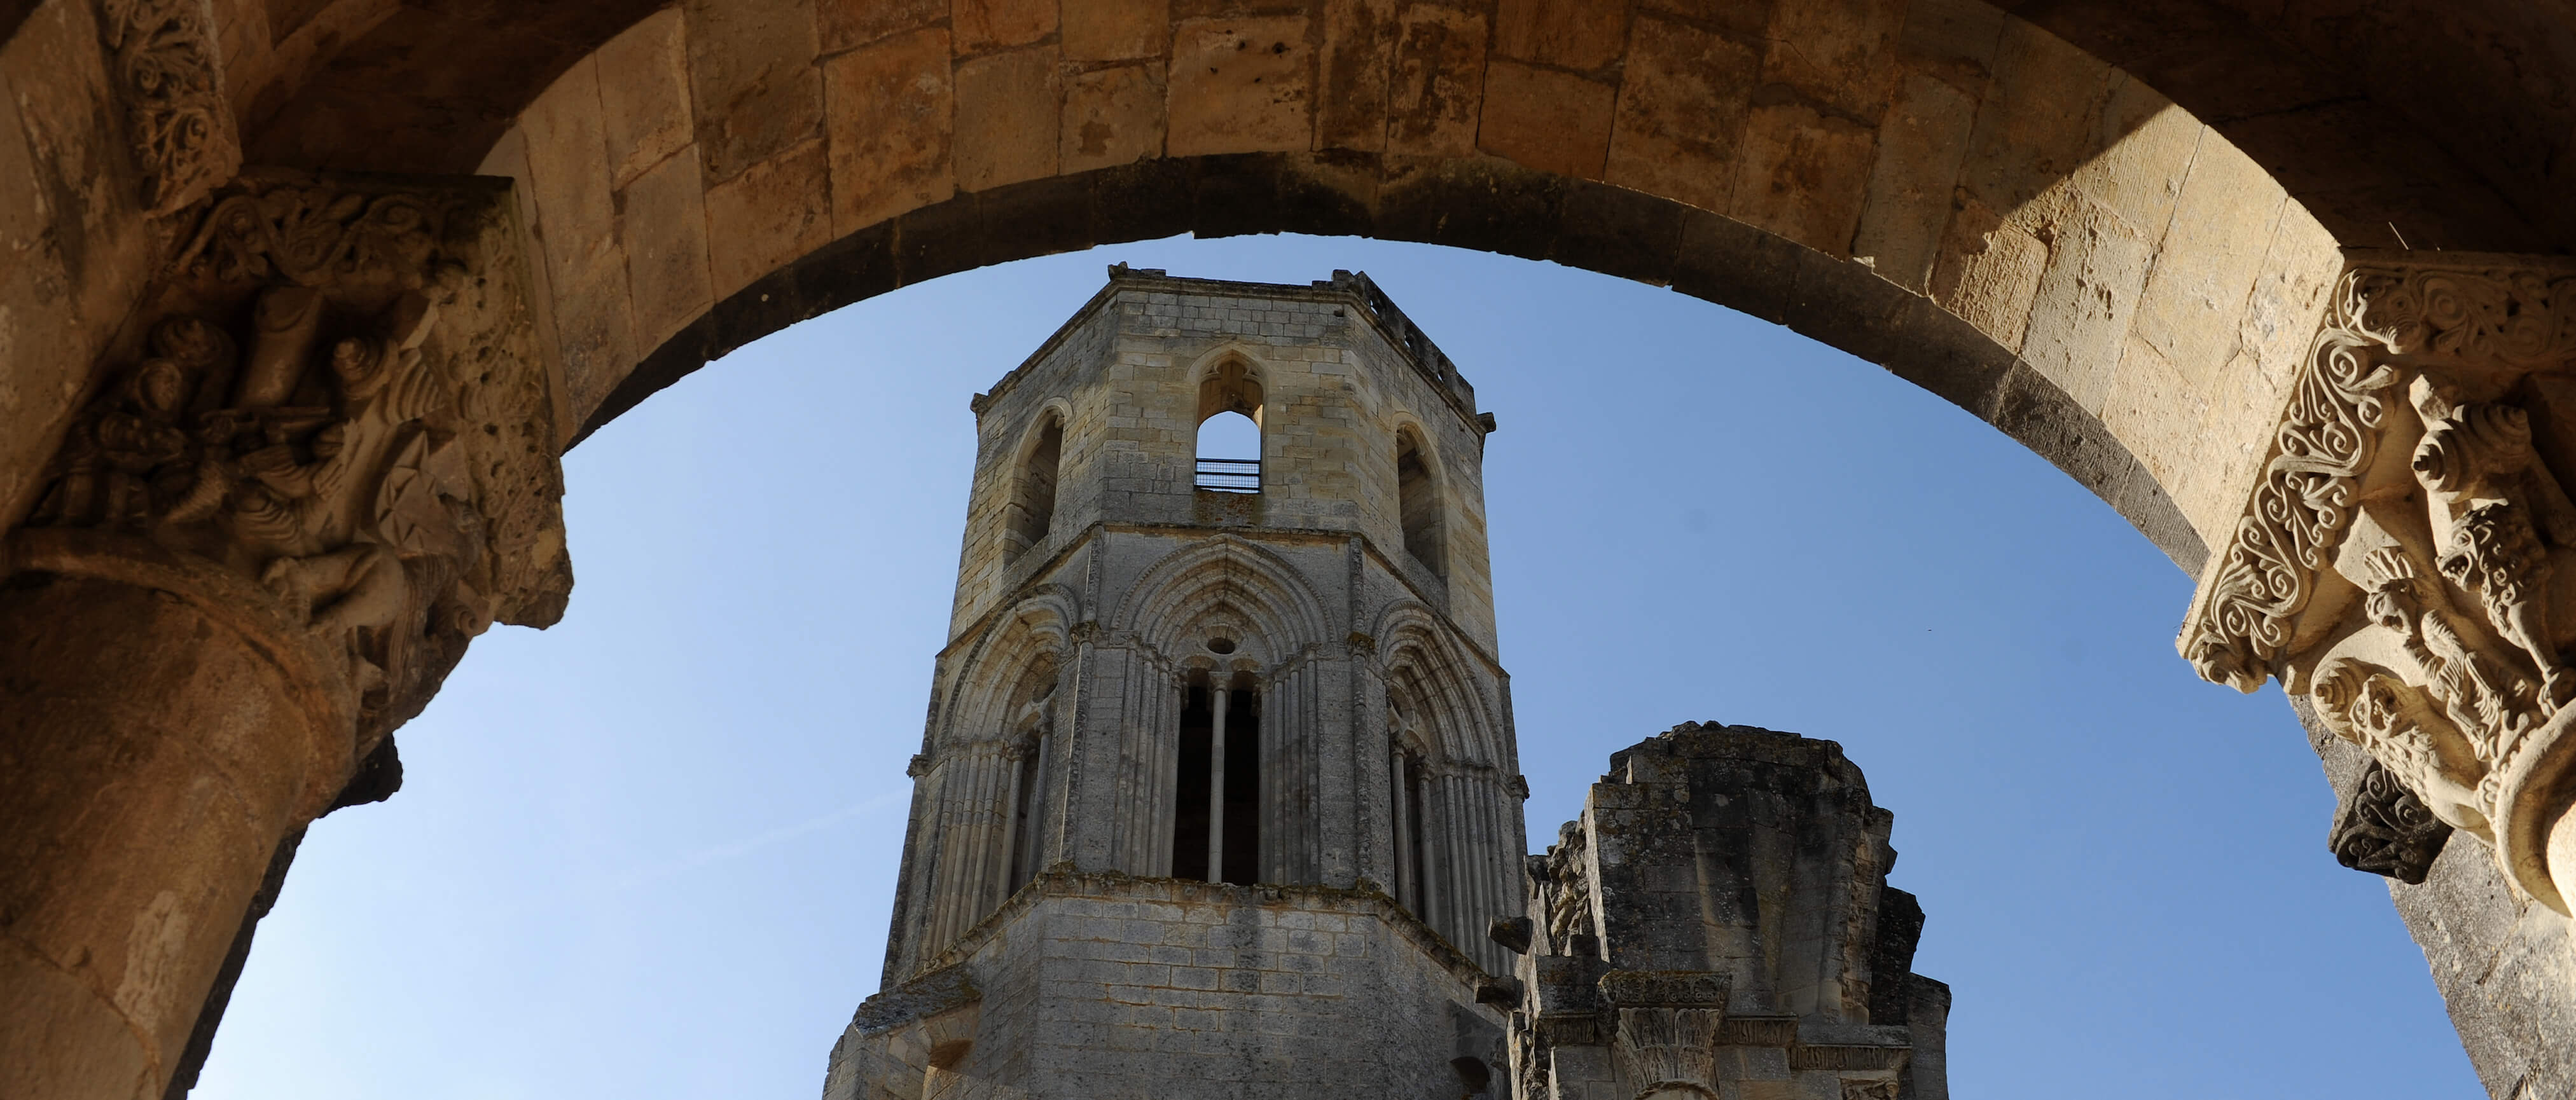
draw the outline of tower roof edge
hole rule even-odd
[[[1015,386],[1018,380],[1121,292],[1134,291],[1313,301],[1344,301],[1356,306],[1416,371],[1435,384],[1462,417],[1484,434],[1494,430],[1493,418],[1477,411],[1474,390],[1450,358],[1362,271],[1335,270],[1331,278],[1303,284],[1259,282],[1172,276],[1164,269],[1131,267],[1122,261],[1108,266],[1106,283],[1043,342],[972,403],[977,415]]]

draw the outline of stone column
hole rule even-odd
[[[1208,883],[1226,882],[1223,868],[1227,718],[1231,703],[1230,675],[1220,669],[1211,671],[1210,694],[1212,710],[1208,815]]]
[[[274,852],[332,803],[364,757],[427,702],[470,640],[496,621],[544,626],[560,615],[570,587],[560,520],[556,387],[533,329],[507,183],[252,174],[177,215],[180,234],[128,347],[106,365],[100,394],[71,430],[30,523],[9,535],[0,574],[0,996],[0,1096],[156,1099],[164,1094]]]

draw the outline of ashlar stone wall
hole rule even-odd
[[[915,1100],[965,1096],[1041,1100],[1303,1100],[1331,1096],[1449,1100],[1503,1081],[1505,1056],[1500,1015],[1475,1000],[1484,971],[1380,893],[1312,887],[1249,887],[1063,872],[1044,877],[934,961],[936,969],[869,999],[832,1049],[824,1100]]]

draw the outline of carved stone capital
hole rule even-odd
[[[102,370],[103,388],[69,431],[15,555],[17,568],[112,576],[147,546],[172,568],[201,578],[189,591],[263,606],[245,614],[288,631],[276,644],[330,652],[359,754],[424,706],[471,639],[495,621],[544,627],[560,616],[571,585],[561,521],[556,387],[533,322],[507,182],[479,179],[410,180],[262,172],[238,179],[189,212],[188,235],[129,338]]]
[[[2346,864],[2417,882],[2450,827],[2493,844],[2510,877],[2528,896],[2566,913],[2548,849],[2569,804],[2567,776],[2575,769],[2576,665],[2576,508],[2564,486],[2576,470],[2576,262],[2551,257],[2360,252],[2350,254],[2236,533],[2205,572],[2177,646],[2204,677],[2251,692],[2273,677],[2310,700],[2328,728],[2368,750],[2377,765],[2339,819],[2332,844]],[[2567,870],[2576,871],[2576,837],[2568,838]]]
[[[1678,1091],[1713,1097],[1718,1094],[1717,1052],[1724,1037],[1725,1008],[1732,977],[1719,971],[1611,971],[1599,979],[1599,996],[1613,1026],[1605,1027],[1630,1087],[1642,1096]]]

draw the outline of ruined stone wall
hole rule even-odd
[[[1892,815],[1872,804],[1862,775],[1834,743],[1749,727],[1687,723],[1611,756],[1610,769],[1544,856],[1531,856],[1526,914],[1494,923],[1491,936],[1522,955],[1512,980],[1488,989],[1493,1002],[1510,1004],[1517,1100],[1625,1100],[1669,1088],[1673,1093],[1762,1099],[1933,1100],[1947,1096],[1944,1054],[1948,987],[1910,971],[1924,916],[1911,895],[1887,885]]]

